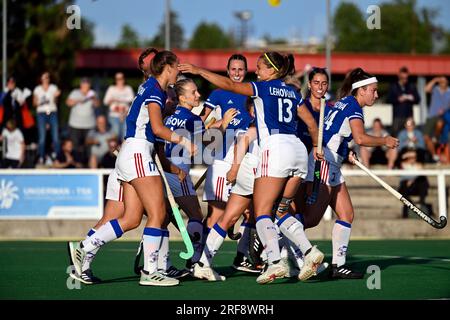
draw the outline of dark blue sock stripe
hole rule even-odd
[[[226,231],[224,230],[216,223],[213,227],[214,230],[218,233],[224,238],[226,237]]]
[[[203,225],[202,221],[194,218],[190,218],[188,221],[188,223],[198,223],[202,225]]]
[[[272,220],[271,216],[267,215],[264,215],[260,216],[256,218],[256,222],[257,222],[263,219],[268,219]]]
[[[334,222],[348,228],[351,228],[351,224],[347,222],[341,220],[337,220]]]
[[[281,218],[282,219],[277,220],[277,225],[280,226],[281,226],[281,225],[284,221],[290,217],[292,216],[290,214],[286,214],[286,215]]]
[[[158,228],[154,228],[146,227],[144,230],[143,234],[149,236],[154,236],[158,237],[159,236],[163,236],[163,230],[162,230]]]
[[[88,238],[89,237],[97,231],[93,229],[90,229],[87,234]]]
[[[244,223],[243,223],[240,225],[248,228],[253,228],[253,229],[255,228],[255,224],[246,222]]]
[[[113,228],[114,231],[118,239],[119,238],[120,238],[123,234],[122,228],[120,226],[117,219],[113,219],[115,220],[111,220],[110,223]]]
[[[169,231],[167,230],[162,230],[162,237],[169,237]]]

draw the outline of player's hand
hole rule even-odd
[[[348,160],[351,164],[355,165],[355,160],[358,160],[356,153],[352,151],[350,151],[348,156]]]
[[[318,149],[317,147],[313,147],[313,151],[314,159],[320,161],[324,160],[323,152],[323,150],[321,154],[320,152],[319,154]]]
[[[180,182],[183,182],[185,179],[187,175],[185,171],[178,167],[178,171],[177,176]]]
[[[198,67],[189,63],[181,63],[183,64],[178,64],[178,70],[183,73],[199,74],[200,70]]]
[[[189,154],[189,156],[194,156],[198,153],[198,149],[196,145],[189,140],[184,137],[181,140],[180,144],[186,149]]]
[[[227,173],[226,175],[227,185],[232,184],[233,186],[236,182],[237,174],[238,174],[239,166],[233,165]]]
[[[399,144],[399,140],[398,139],[391,136],[387,136],[386,138],[385,136],[385,141],[384,145],[392,149],[397,148]]]
[[[233,108],[230,108],[230,109],[226,111],[223,117],[221,127],[225,130],[228,126],[229,124],[237,115],[239,113],[237,109]]]

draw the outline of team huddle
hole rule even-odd
[[[328,90],[329,76],[326,69],[314,67],[308,76],[308,94],[303,98],[300,92],[300,84],[296,81],[293,55],[267,51],[257,59],[256,82],[244,82],[248,64],[244,56],[236,53],[229,58],[227,68],[228,78],[187,63],[180,63],[174,53],[151,48],[144,51],[138,59],[146,80],[139,88],[126,119],[127,133],[117,157],[115,168],[108,180],[104,215],[80,243],[69,242],[69,255],[75,271],[70,276],[87,284],[100,282],[92,273],[91,264],[102,245],[121,237],[123,233],[138,227],[146,213],[147,219],[137,257],[143,256],[143,266],[135,269],[140,275],[139,285],[175,286],[186,276],[213,281],[226,281],[225,277],[213,270],[213,258],[220,249],[229,229],[243,216],[237,250],[233,265],[235,269],[257,274],[257,284],[271,283],[278,278],[295,277],[303,282],[329,268],[329,277],[336,279],[358,279],[364,276],[345,264],[354,214],[354,209],[341,170],[343,160],[352,162],[355,156],[347,145],[353,140],[357,145],[397,148],[398,140],[392,137],[374,137],[365,133],[362,107],[373,105],[377,97],[377,79],[360,68],[353,69],[346,77],[334,105],[322,103]],[[178,269],[170,262],[168,225],[173,219],[167,199],[169,188],[177,204],[189,218],[186,228],[195,251],[183,270]],[[324,254],[308,240],[304,230],[319,223],[328,205],[338,216],[332,231],[332,255],[331,268],[324,260]],[[189,172],[193,158],[200,156],[207,167],[203,198],[208,204],[208,215],[204,218]],[[183,74],[199,75],[219,88],[211,93],[198,116],[192,110],[200,105],[200,96],[195,82]],[[178,103],[169,115],[166,106],[167,90],[174,90]],[[220,114],[222,119],[205,123],[213,109]],[[317,198],[310,202],[309,197],[316,187]],[[153,53],[148,68],[143,60]],[[325,120],[319,121],[321,110]],[[209,159],[204,159],[204,154],[210,154]],[[320,166],[320,174],[314,169]],[[157,166],[160,160],[162,169]]]

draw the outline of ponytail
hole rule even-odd
[[[138,64],[139,68],[144,75],[145,80],[147,80],[150,76],[150,71],[145,68],[144,61],[145,58],[152,53],[156,54],[155,55],[159,52],[156,49],[152,48],[147,48],[141,53],[138,59]]]
[[[293,54],[288,54],[284,55],[277,52],[266,52],[260,57],[265,63],[269,68],[275,69],[278,79],[283,79],[288,76],[292,76],[295,72],[295,67],[294,58]]]
[[[361,68],[359,68],[359,67],[354,69],[347,74],[341,87],[338,91],[337,100],[341,99],[347,96],[351,95],[355,96],[358,89],[358,88],[352,90],[352,84],[359,81],[371,78],[374,76],[366,72]]]

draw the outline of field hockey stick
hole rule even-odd
[[[205,170],[205,171],[199,179],[194,186],[194,190],[196,191],[198,189],[205,179],[207,174],[207,170]],[[211,119],[205,127],[205,129],[209,129],[216,121],[216,119],[217,118],[213,117]]]
[[[227,230],[227,234],[230,239],[235,241],[239,240],[242,236],[241,232],[234,233],[234,225],[232,226]]]
[[[444,216],[440,216],[440,222],[438,222],[433,219],[408,200],[401,194],[373,173],[361,163],[355,159],[355,164],[372,178],[392,194],[396,198],[402,202],[406,206],[417,214],[421,218],[429,224],[435,228],[440,229],[444,228],[447,223],[447,218]]]
[[[166,188],[166,191],[169,202],[179,230],[187,250],[187,252],[181,252],[180,255],[181,258],[187,260],[193,256],[194,252],[193,244],[185,226],[180,212],[177,204],[172,193],[166,178],[164,172],[162,165],[158,156],[158,154],[155,154],[155,162],[157,166]]]
[[[306,204],[310,205],[314,204],[317,200],[318,195],[320,186],[320,177],[321,161],[317,160],[315,162],[313,188],[311,195],[306,199]],[[321,97],[320,108],[318,138],[318,153],[322,155],[323,147],[322,149],[323,135],[324,114],[325,104],[325,99]]]

